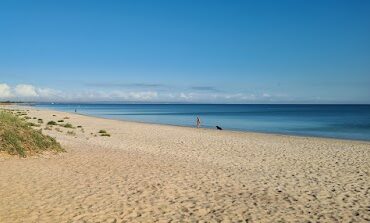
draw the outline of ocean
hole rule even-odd
[[[47,108],[63,111],[74,112],[76,108],[78,113],[88,115],[113,119],[183,126],[196,126],[196,116],[201,118],[202,127],[207,128],[217,128],[214,126],[221,126],[224,130],[247,131],[293,135],[326,137],[346,139],[365,140],[370,141],[370,105],[283,105],[251,104],[245,105],[235,104],[94,104],[58,103],[54,104],[48,103],[35,104],[36,107]]]

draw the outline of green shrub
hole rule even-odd
[[[64,126],[62,127],[69,128],[74,128],[72,124],[68,123],[65,124],[61,126]]]
[[[98,134],[99,133],[102,133],[103,134],[108,132],[105,130],[99,130]]]
[[[102,135],[101,133],[101,136],[105,136],[110,137],[111,135],[107,133],[103,133]]]
[[[36,127],[40,127],[40,125],[38,124],[32,123],[28,123],[29,126]]]
[[[58,124],[54,121],[50,121],[46,124],[49,125],[56,125]]]

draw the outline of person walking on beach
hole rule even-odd
[[[197,128],[200,128],[201,122],[200,118],[197,116],[196,123]]]

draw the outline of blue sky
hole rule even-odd
[[[324,1],[293,0],[289,1],[208,1],[204,0],[150,1],[106,1],[84,0],[45,1],[31,0],[0,0],[0,99],[46,101],[120,101],[165,102],[254,103],[370,103],[370,0]]]

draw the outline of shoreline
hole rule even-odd
[[[0,160],[0,222],[182,222],[301,222],[305,221],[318,222],[365,222],[370,220],[368,199],[370,184],[370,146],[368,142],[309,137],[303,137],[256,133],[225,131],[123,121],[31,107],[17,108],[27,110],[28,121],[36,123],[38,119],[42,119],[44,124],[34,129],[42,129],[43,133],[55,138],[67,151],[56,155],[45,154],[27,159],[20,158]],[[63,120],[63,124],[47,127],[46,122]],[[98,133],[104,129],[109,136]],[[72,127],[62,127],[69,122]]]
[[[310,138],[316,139],[333,140],[339,140],[356,142],[369,143],[370,145],[370,140],[365,140],[345,138],[327,137],[323,136],[311,135],[288,134],[281,133],[252,131],[244,130],[237,130],[225,129],[221,131],[213,128],[202,127],[198,129],[200,129],[213,131],[220,132],[241,133],[250,134],[260,134],[268,136],[268,135],[286,137]],[[15,105],[17,106],[25,108],[29,107],[30,108],[44,110],[55,111],[62,112],[70,114],[74,114],[88,117],[109,120],[119,121],[125,123],[125,122],[130,123],[146,124],[148,125],[169,126],[183,128],[193,129],[197,129],[195,125],[193,126],[195,127],[181,125],[169,124],[154,123],[141,121],[128,120],[120,119],[108,118],[97,116],[86,114],[63,111],[58,110],[49,108],[44,108],[22,105]]]

